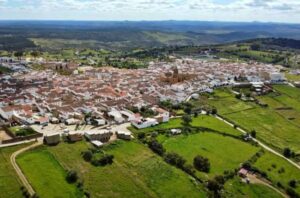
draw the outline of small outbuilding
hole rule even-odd
[[[127,140],[131,140],[132,138],[131,132],[119,131],[117,133],[116,131],[117,138]]]
[[[90,142],[96,147],[99,148],[103,146],[103,143],[101,141],[95,140]]]
[[[55,145],[59,144],[60,140],[60,134],[58,133],[53,133],[55,134],[51,134],[44,136],[44,143],[48,145]]]
[[[83,137],[82,133],[80,133],[75,131],[73,132],[69,132],[67,137],[70,142],[75,142],[80,141],[84,138]]]

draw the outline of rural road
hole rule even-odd
[[[299,165],[293,161],[285,157],[281,154],[276,151],[263,143],[256,139],[252,137],[252,140],[265,149],[274,154],[284,159],[294,166],[300,170],[300,165]],[[216,118],[231,126],[232,127],[234,127],[234,124],[231,123],[217,115],[215,115]],[[236,129],[240,131],[241,133],[246,134],[248,133],[244,130],[238,127]]]
[[[35,192],[25,176],[22,171],[17,164],[16,159],[17,156],[22,153],[26,151],[36,147],[42,145],[42,142],[43,143],[41,139],[39,139],[38,142],[35,143],[19,150],[13,153],[10,158],[11,163],[13,166],[23,185],[27,190],[28,192],[31,196],[35,194]]]

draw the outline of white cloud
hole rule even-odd
[[[217,3],[213,0],[8,0],[0,0],[0,7],[6,6],[7,13],[0,13],[0,18],[11,17],[25,18],[66,19],[84,19],[107,20],[140,20],[144,19],[148,20],[171,19],[209,20],[245,20],[249,21],[253,20],[270,21],[300,22],[300,0],[234,0],[229,3]],[[30,10],[30,12],[25,13],[26,10]]]

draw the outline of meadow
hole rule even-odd
[[[52,154],[48,151],[46,147],[41,147],[39,148],[25,152],[17,157],[17,162],[20,167],[35,190],[38,196],[47,198],[48,197],[82,197],[82,192],[79,191],[76,186],[67,182],[65,178],[67,174],[63,168],[56,160]]]
[[[199,184],[180,170],[167,164],[159,157],[154,154],[145,146],[134,141],[130,142],[118,141],[102,149],[106,153],[113,154],[115,158],[113,164],[105,167],[96,167],[87,162],[84,161],[81,156],[81,152],[86,150],[91,146],[85,142],[79,142],[75,144],[60,144],[55,147],[49,147],[48,149],[62,165],[66,169],[76,170],[79,174],[81,179],[84,183],[84,190],[90,193],[91,197],[183,197],[188,194],[192,197],[206,197],[205,192]]]
[[[167,152],[173,152],[177,153],[185,158],[189,164],[193,164],[193,160],[195,156],[200,155],[204,157],[208,158],[211,164],[211,171],[207,174],[203,173],[199,174],[202,178],[210,178],[214,176],[223,174],[225,170],[226,171],[233,171],[239,168],[241,164],[249,159],[259,151],[259,147],[256,147],[231,137],[228,137],[213,133],[206,132],[202,133],[199,133],[186,136],[184,135],[169,138],[162,142],[163,145]]]
[[[296,192],[300,193],[300,182],[299,177],[300,179],[300,173],[299,169],[298,169],[289,163],[285,160],[268,152],[265,152],[264,155],[259,158],[258,159],[253,166],[266,173],[268,177],[273,183],[275,186],[279,183],[285,187],[286,187],[290,186],[288,185],[289,181],[294,180],[298,181]]]
[[[253,183],[247,184],[243,182],[238,178],[235,178],[225,183],[226,197],[239,198],[237,197],[265,198],[271,198],[269,197],[276,198],[282,198],[282,196],[278,193],[269,187],[262,184],[251,184]]]
[[[262,96],[257,98],[270,106],[264,108],[252,102],[246,102],[236,99],[233,94],[230,93],[228,89],[217,89],[212,99],[206,99],[207,103],[212,106],[217,108],[219,114],[230,120],[249,131],[255,130],[257,133],[257,138],[277,149],[283,149],[288,146],[298,154],[300,150],[299,138],[300,140],[299,125],[297,123],[298,116],[296,111],[299,106],[295,105],[299,102],[295,98],[299,93],[290,90],[288,86],[284,87],[279,86],[275,86],[276,90],[284,92],[284,95],[276,96],[276,100],[269,96]],[[280,107],[291,107],[294,111],[292,115],[285,115],[283,114],[292,113],[285,110],[279,110]],[[283,98],[290,96],[295,97],[288,100]],[[294,116],[296,116],[294,119],[290,119]],[[292,99],[293,103],[289,103]],[[272,97],[274,94],[271,94]]]
[[[201,127],[210,129],[223,133],[235,136],[237,137],[241,135],[241,133],[232,127],[219,120],[212,116],[202,115],[200,115],[196,117],[192,117],[191,127]],[[158,130],[164,130],[178,128],[183,127],[182,122],[183,122],[181,118],[173,118],[175,119],[170,119],[170,121],[166,123],[163,123],[159,125],[150,128],[142,129],[137,129],[133,127],[129,127],[130,130],[135,133],[145,132],[146,133],[152,132]]]
[[[21,146],[10,147],[4,148],[0,148],[0,192],[1,198],[12,198],[10,197],[17,198],[23,198],[23,196],[21,190],[20,191],[21,186],[22,186],[14,169],[10,162],[10,158],[11,154],[20,149],[24,146],[26,146],[27,145],[23,145]]]

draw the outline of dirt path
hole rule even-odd
[[[263,143],[256,139],[252,137],[252,140],[265,149],[274,154],[284,159],[294,166],[298,169],[300,170],[300,165],[289,159],[285,157],[281,154],[276,151]],[[225,120],[219,116],[217,115],[215,115],[216,118],[231,126],[231,127],[235,127],[233,126],[235,125]],[[240,131],[241,133],[246,134],[248,133],[244,130],[238,127],[236,129]]]
[[[27,147],[21,149],[13,153],[10,158],[11,163],[13,166],[19,178],[24,186],[27,190],[28,192],[31,196],[35,194],[35,192],[25,176],[22,171],[19,167],[16,162],[16,157],[20,154],[26,151],[36,147],[42,145],[42,141],[41,140],[37,140],[39,141]]]
[[[250,179],[251,183],[256,184],[261,184],[266,186],[272,189],[281,195],[286,198],[288,198],[290,197],[279,190],[277,189],[267,182],[263,180],[258,178],[254,175],[249,174],[246,176]]]

